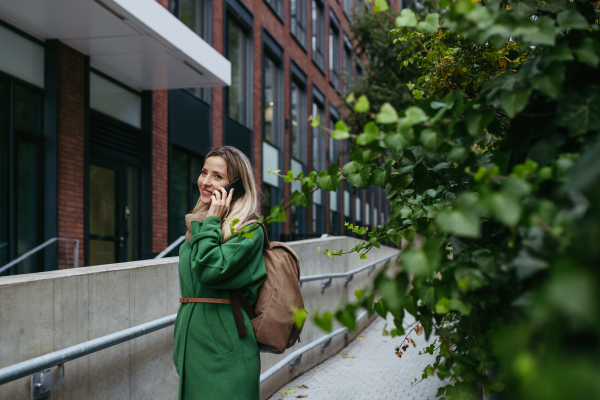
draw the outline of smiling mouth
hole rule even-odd
[[[213,193],[206,190],[202,189],[204,190],[201,191],[203,195],[207,196],[211,196],[212,194]]]

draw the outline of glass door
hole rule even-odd
[[[98,159],[93,159],[89,169],[89,266],[139,260],[139,169],[121,162]]]

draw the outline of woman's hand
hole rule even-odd
[[[229,208],[232,199],[233,187],[230,191],[228,195],[226,191],[223,187],[219,187],[213,193],[211,197],[211,203],[210,207],[208,211],[207,217],[212,216],[216,216],[221,220]]]

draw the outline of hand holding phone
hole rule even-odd
[[[245,189],[242,181],[239,177],[224,187],[225,190],[228,195],[231,188],[235,189],[234,190],[231,202],[232,203],[236,200],[243,196],[245,193]]]

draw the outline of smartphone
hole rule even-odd
[[[241,178],[238,177],[238,178],[233,181],[224,187],[226,191],[228,195],[231,188],[235,189],[234,190],[231,201],[232,203],[236,200],[241,197],[245,194],[245,190]]]

